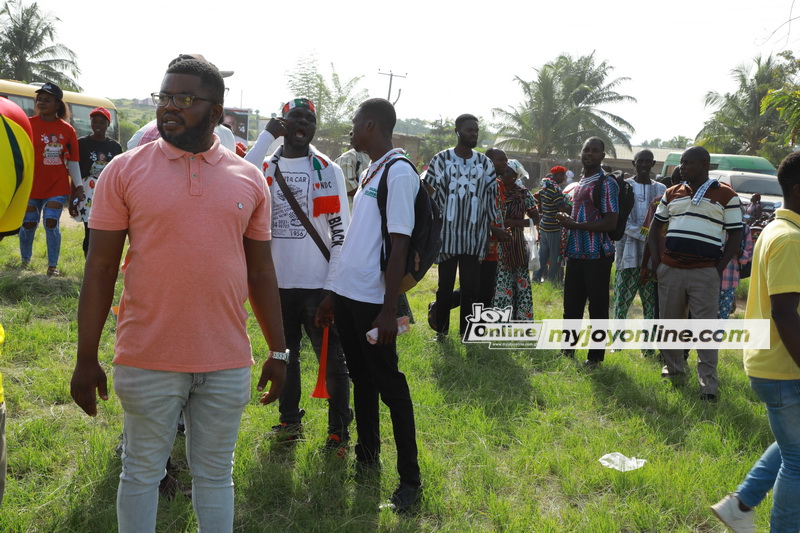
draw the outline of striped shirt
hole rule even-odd
[[[456,155],[453,148],[438,153],[431,160],[424,181],[436,189],[432,197],[442,212],[443,220],[442,236],[443,244],[437,262],[440,263],[455,255],[476,255],[482,260],[486,252],[489,230],[489,223],[497,221],[500,217],[497,201],[498,188],[493,164],[484,154],[474,151],[468,160]]]
[[[675,268],[697,268],[714,266],[721,257],[727,231],[742,228],[742,216],[739,198],[731,188],[714,180],[695,204],[692,197],[695,193],[686,182],[667,189],[656,210],[655,219],[663,223],[668,223],[664,251],[660,260],[665,264]]]
[[[565,206],[564,196],[559,187],[552,179],[544,178],[539,194],[542,210],[539,226],[539,230],[543,232],[549,232],[560,231],[561,227],[556,220],[556,215]]]
[[[598,209],[593,200],[593,192],[596,183],[602,172],[591,176],[583,177],[575,188],[572,212],[572,218],[577,222],[587,222],[600,221],[603,214],[619,212],[618,204],[619,187],[613,178],[603,179],[600,195],[601,209]],[[615,255],[615,246],[608,233],[604,232],[594,232],[586,230],[569,230],[567,240],[565,253],[566,257],[576,259],[596,259]]]

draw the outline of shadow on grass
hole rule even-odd
[[[103,460],[99,459],[100,463],[92,467],[91,479],[77,476],[73,477],[73,487],[68,491],[75,495],[68,510],[65,510],[63,515],[57,515],[48,527],[42,530],[49,531],[99,533],[117,530],[116,510],[116,495],[121,467],[119,458],[110,452],[102,454]]]
[[[529,407],[534,396],[530,381],[532,370],[519,363],[515,358],[516,350],[491,349],[483,345],[466,345],[449,338],[433,348],[438,354],[432,366],[434,376],[447,401],[452,403],[477,401],[489,416],[502,419],[522,408]]]
[[[752,440],[755,450],[764,450],[772,441],[772,436],[766,416],[758,416],[749,408],[744,408],[740,403],[753,396],[745,382],[731,380],[725,383],[718,403],[701,402],[692,363],[687,370],[687,378],[684,384],[676,384],[638,380],[618,366],[606,364],[601,368],[589,374],[599,411],[609,410],[619,413],[625,413],[632,418],[639,418],[650,427],[668,444],[686,445],[698,424],[712,423],[723,431],[730,430],[739,435],[751,435],[756,438]],[[680,394],[680,401],[675,401],[669,397],[673,394]],[[660,365],[653,364],[653,372],[660,372]]]
[[[75,299],[79,293],[81,285],[80,280],[70,277],[59,277],[51,278],[42,273],[36,273],[21,269],[0,271],[0,301],[13,305],[21,303],[40,305],[63,303],[65,298]]]

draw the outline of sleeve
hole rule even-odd
[[[113,147],[111,151],[112,155],[112,159],[118,155],[122,154],[122,148],[120,144],[116,141],[112,140],[113,146]]]
[[[502,226],[503,222],[503,218],[502,211],[500,207],[498,199],[499,195],[498,184],[496,177],[493,163],[487,158],[485,158],[484,168],[485,178],[488,182],[487,187],[487,192],[484,201],[486,213],[486,219],[482,227],[488,227],[489,224],[498,224]]]
[[[330,234],[330,258],[327,277],[323,287],[324,290],[331,290],[337,269],[342,246],[350,221],[349,204],[346,191],[344,174],[342,170],[338,165],[334,164],[334,168],[335,176],[339,193],[340,209],[339,213],[328,214],[327,218]]]
[[[767,292],[770,296],[778,294],[795,293],[800,293],[800,279],[797,275],[797,257],[800,257],[800,241],[793,239],[788,234],[772,244],[767,252],[765,263]]]
[[[80,161],[80,170],[81,176],[85,178],[89,176],[91,165],[91,161],[88,156],[88,152],[89,152],[87,143],[84,138],[79,138],[79,151],[81,156]]]
[[[430,162],[423,181],[427,184],[434,188],[433,200],[442,213],[445,213],[445,208],[447,193],[444,182],[444,158],[441,151],[433,157]]]
[[[387,228],[389,232],[410,236],[414,226],[414,205],[417,192],[421,184],[418,176],[409,165],[401,164],[394,164],[389,170],[387,188]]]
[[[618,199],[619,195],[619,186],[616,181],[616,180],[611,177],[607,177],[603,182],[603,188],[601,192],[601,202],[602,208],[601,212],[604,214],[611,213],[618,213],[619,211]]]
[[[70,159],[67,163],[67,169],[70,176],[73,184],[78,187],[83,185],[80,166],[79,162]]]
[[[742,220],[741,204],[738,195],[733,194],[725,206],[723,217],[723,226],[725,230],[734,230],[742,228]]]
[[[267,241],[271,240],[271,198],[269,189],[267,185],[266,180],[262,173],[253,171],[254,173],[253,179],[256,184],[256,204],[243,236],[252,240]],[[104,182],[101,179],[99,183]],[[94,211],[91,216],[94,217]]]
[[[751,231],[749,226],[743,224],[743,242],[742,255],[738,259],[739,265],[745,265],[751,261],[753,253],[754,245]]]
[[[255,144],[247,153],[244,158],[247,161],[253,164],[263,172],[263,164],[268,154],[267,153],[271,145],[275,140],[272,134],[266,130],[262,130]]]
[[[89,224],[90,229],[113,231],[126,230],[129,226],[129,207],[125,199],[125,185],[122,175],[125,171],[125,165],[119,163],[119,159],[114,159],[103,170],[103,179],[98,181],[92,200],[92,209]]]
[[[529,218],[533,218],[531,215],[532,211],[538,214],[538,209],[536,201],[532,194],[528,190],[525,199],[525,210]]]
[[[67,151],[65,154],[65,159],[76,162],[76,163],[80,161],[79,145],[75,129],[72,126],[68,125],[67,140]],[[80,178],[80,174],[78,174],[78,178]]]
[[[670,217],[668,205],[671,195],[669,195],[667,190],[664,194],[659,202],[655,212],[654,219],[660,222],[664,223],[668,221]]]

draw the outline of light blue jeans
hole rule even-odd
[[[750,508],[754,508],[760,504],[773,487],[782,463],[780,449],[777,442],[773,442],[754,465],[744,480],[737,489],[737,497],[744,505]]]
[[[242,413],[250,398],[250,367],[203,373],[186,373],[149,370],[117,365],[115,369],[114,388],[124,409],[122,468],[117,499],[119,533],[155,532],[159,482],[165,476],[165,465],[171,451],[181,410],[184,414],[186,430],[186,451],[192,478],[192,501],[197,517],[200,532],[231,532],[233,525],[233,484],[232,479],[233,457]]]
[[[781,464],[774,486],[771,520],[771,533],[797,533],[800,529],[800,380],[772,380],[750,377],[751,387],[762,402],[766,404],[770,426],[779,448]],[[771,458],[766,458],[774,464],[774,451]]]
[[[27,262],[31,260],[34,237],[40,218],[44,219],[48,260],[48,267],[57,267],[59,258],[61,244],[60,219],[67,196],[58,196],[45,199],[28,199],[28,207],[33,206],[36,210],[24,213],[23,224],[19,231],[20,250],[22,261]],[[58,209],[45,206],[49,202],[59,202],[63,208]],[[53,227],[48,227],[48,220],[55,220]],[[33,223],[33,228],[29,229],[24,226]]]

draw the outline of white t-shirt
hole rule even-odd
[[[272,199],[272,239],[271,248],[279,287],[283,289],[299,288],[310,289],[323,288],[329,290],[335,272],[350,219],[349,210],[343,173],[338,165],[332,163],[338,185],[340,212],[313,217],[313,200],[311,192],[313,171],[309,157],[293,158],[282,157],[278,163],[283,176],[305,214],[331,252],[330,264],[324,257],[316,244],[295,214],[275,180],[269,185]]]
[[[353,204],[352,223],[349,228],[342,249],[336,274],[332,286],[334,292],[340,295],[357,301],[375,304],[383,304],[385,291],[384,273],[380,269],[380,258],[382,242],[381,219],[377,203],[377,188],[383,173],[383,168],[364,186],[359,185]],[[392,165],[388,172],[387,225],[389,233],[394,233],[411,236],[414,224],[414,202],[421,182],[410,165],[399,162]],[[362,180],[374,172],[387,155],[394,153],[399,155],[402,150],[392,150],[371,164],[361,176]]]

